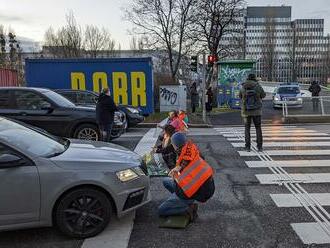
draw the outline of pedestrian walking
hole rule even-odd
[[[178,155],[175,167],[169,173],[170,178],[166,178],[163,182],[164,187],[172,194],[165,202],[160,205],[158,210],[161,217],[164,217],[176,215],[187,215],[192,223],[197,216],[197,212],[198,206],[196,202],[205,202],[213,196],[215,189],[213,177],[213,170],[201,156],[198,147],[192,142],[187,140],[186,135],[179,132],[172,135],[171,142]]]
[[[241,114],[245,124],[245,147],[246,151],[251,152],[251,139],[250,132],[251,126],[252,120],[256,129],[257,143],[257,147],[259,152],[263,152],[263,142],[261,126],[262,104],[262,99],[265,98],[266,94],[263,89],[257,81],[255,74],[250,74],[246,82],[242,84],[242,87],[239,94],[240,98],[242,102],[241,110]]]
[[[314,80],[309,88],[309,90],[312,94],[313,111],[314,112],[318,112],[319,106],[319,95],[321,91],[321,88],[318,82],[315,81]]]
[[[110,91],[109,88],[104,88],[98,98],[96,108],[96,120],[99,127],[101,139],[101,141],[107,142],[110,141],[112,128],[113,127],[114,117],[115,111],[118,111],[117,107],[112,98],[110,95]]]
[[[191,103],[192,113],[195,113],[197,106],[198,108],[199,102],[199,94],[198,94],[196,82],[194,82],[190,88],[191,99]]]
[[[210,86],[207,91],[206,93],[207,97],[206,107],[206,111],[208,112],[212,111],[213,98],[213,94],[212,87]]]

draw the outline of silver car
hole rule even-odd
[[[83,238],[94,236],[101,232],[108,224],[113,213],[119,217],[145,204],[150,200],[149,185],[149,178],[146,174],[140,157],[136,154],[122,147],[106,143],[78,140],[73,140],[58,138],[40,130],[0,117],[0,230],[8,230],[24,228],[55,225],[64,233],[72,237]]]

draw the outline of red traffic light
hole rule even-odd
[[[216,62],[217,62],[217,56],[215,55],[209,55],[208,58],[208,63],[212,65]]]

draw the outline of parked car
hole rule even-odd
[[[99,140],[100,137],[98,127],[96,123],[96,115],[95,108],[79,107],[74,104],[64,97],[50,90],[41,88],[27,88],[13,87],[11,88],[0,88],[0,116],[12,118],[43,129],[54,135],[62,137],[74,138],[90,140]],[[112,133],[112,139],[117,138],[125,131],[126,121],[124,114],[117,112],[115,112],[114,127]]]
[[[289,107],[296,107],[301,108],[303,105],[303,97],[302,99],[303,94],[300,89],[299,84],[287,83],[286,84],[282,84],[275,88],[273,95],[273,106],[275,109],[278,108],[282,108],[282,107],[284,103]]]
[[[86,106],[93,107],[97,104],[96,103],[98,97],[98,93],[92,91],[74,90],[63,89],[59,89],[54,91],[56,92],[67,98],[74,103],[79,106]],[[127,127],[125,128],[132,127],[133,127],[140,123],[144,121],[144,117],[139,109],[131,106],[126,106],[120,105],[118,106],[119,110],[120,110],[126,114],[127,123]]]
[[[140,156],[122,147],[108,143],[58,138],[36,128],[25,125],[0,117],[0,194],[1,198],[0,205],[0,231],[43,226],[57,226],[64,234],[77,238],[85,238],[97,235],[107,226],[113,213],[119,217],[145,204],[150,200],[149,185],[149,177],[145,174],[143,163]]]

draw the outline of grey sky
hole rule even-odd
[[[0,0],[0,23],[7,27],[11,27],[18,35],[34,39],[38,41],[42,41],[45,30],[50,26],[56,28],[64,24],[65,20],[65,15],[69,10],[73,10],[77,20],[81,24],[93,24],[106,27],[109,29],[117,43],[121,43],[122,48],[129,48],[129,43],[130,37],[127,31],[130,27],[130,23],[123,20],[123,15],[122,8],[131,0],[51,0]],[[292,14],[294,19],[299,18],[325,18],[326,33],[330,32],[330,0],[247,0],[248,5],[264,6],[271,5],[283,5],[292,6],[293,10]]]

